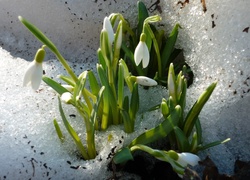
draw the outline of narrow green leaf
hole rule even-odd
[[[217,141],[213,142],[201,147],[197,148],[196,154],[198,151],[203,151],[203,150],[216,146],[227,142],[230,141],[230,138],[228,138],[222,141]]]
[[[177,126],[174,129],[174,131],[178,147],[178,151],[179,150],[182,152],[189,152],[190,148],[189,142],[187,138],[181,129]]]
[[[115,164],[119,164],[127,162],[129,160],[133,160],[133,156],[129,148],[127,147],[121,149],[117,152],[116,153],[114,157],[113,156],[113,161]]]
[[[75,82],[71,77],[62,75],[59,75],[58,77],[65,82],[70,85],[74,87],[76,83]]]
[[[138,85],[139,84],[135,83],[134,84],[131,97],[130,103],[130,107],[129,112],[130,118],[133,122],[135,119],[137,111],[138,113],[139,105],[139,96],[138,89]]]
[[[100,90],[100,87],[96,78],[93,72],[92,71],[88,71],[88,75],[90,87],[92,93],[96,96],[97,96]]]
[[[105,105],[109,105],[108,104],[106,101],[108,101],[112,112],[113,119],[113,123],[115,124],[119,124],[119,111],[117,106],[117,102],[112,90],[110,86],[106,75],[104,71],[104,70],[100,64],[97,64],[97,69],[98,75],[102,85],[105,86],[104,94],[104,108],[106,108]]]
[[[127,96],[124,97],[123,105],[123,109],[127,112],[129,111],[129,97]]]
[[[149,15],[146,7],[144,3],[140,1],[137,2],[138,14],[138,23],[137,30],[138,42],[139,40],[140,35],[142,32],[144,21],[148,16],[149,18]]]
[[[195,133],[194,131],[193,135],[190,147],[190,151],[189,152],[195,153],[198,145],[198,139],[196,131]]]
[[[173,129],[176,125],[180,116],[181,110],[180,106],[177,105],[174,111],[172,111],[170,115],[160,124],[156,127],[149,130],[145,132],[136,138],[130,143],[129,147],[130,147],[137,144],[147,144],[155,141],[161,138],[163,138],[167,136]]]
[[[67,130],[73,139],[82,155],[85,160],[88,160],[89,158],[89,157],[82,143],[80,138],[72,127],[67,120],[63,110],[62,107],[61,101],[59,96],[58,98],[59,106],[59,108],[60,114],[62,118],[64,124]]]
[[[197,119],[195,122],[195,127],[197,134],[197,142],[198,144],[202,144],[203,139],[202,138],[202,129],[201,124],[198,116]]]
[[[153,111],[159,109],[160,109],[161,105],[162,104],[158,104],[148,109],[147,111]]]
[[[58,94],[62,95],[63,93],[68,92],[68,90],[55,81],[48,77],[44,76],[43,75],[42,79],[45,83],[55,90]]]
[[[99,62],[99,64],[101,64],[105,71],[107,67],[105,59],[101,50],[101,49],[100,47],[97,51],[98,58]]]
[[[188,114],[186,118],[184,123],[184,127],[183,130],[186,136],[188,137],[190,134],[197,119],[197,118],[205,104],[207,102],[213,91],[216,86],[217,83],[215,82],[216,83],[212,83],[200,96],[191,109]]]
[[[120,110],[122,117],[124,126],[124,130],[126,133],[130,133],[134,132],[134,122],[130,117],[128,113],[128,112],[123,109]]]
[[[118,74],[118,90],[117,97],[118,95],[117,99],[118,97],[117,101],[119,108],[123,108],[123,104],[124,88],[124,68],[123,68],[121,63],[119,63]]]
[[[105,87],[103,85],[99,92],[97,97],[97,101],[94,105],[93,109],[92,109],[90,118],[89,125],[86,125],[87,135],[88,153],[89,157],[92,159],[94,159],[96,156],[95,139],[95,125],[97,118],[98,109],[102,98]]]
[[[105,60],[106,65],[111,64],[111,63],[112,58],[113,60],[112,55],[111,45],[108,38],[108,32],[106,30],[102,30],[100,40],[101,51],[103,56]]]
[[[59,125],[56,119],[54,119],[53,122],[55,129],[57,133],[59,139],[63,142],[64,141],[64,137],[62,133]]]
[[[167,39],[166,43],[163,49],[161,56],[162,63],[162,67],[163,73],[166,68],[167,67],[168,67],[171,62],[168,60],[171,58],[169,58],[174,49],[175,44],[177,39],[178,33],[179,24],[176,24],[172,31]]]

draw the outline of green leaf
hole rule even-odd
[[[95,103],[93,108],[91,112],[90,121],[86,123],[87,137],[88,150],[88,154],[91,159],[94,159],[96,156],[95,139],[95,124],[97,119],[97,115],[99,107],[103,94],[105,88],[103,85],[98,94],[96,103]]]
[[[101,64],[105,71],[106,71],[107,65],[105,59],[101,50],[101,49],[100,47],[97,51],[98,59],[100,64]]]
[[[177,124],[178,120],[180,117],[181,110],[180,106],[177,105],[174,111],[172,111],[170,115],[160,124],[156,127],[149,130],[145,132],[136,138],[130,143],[129,147],[130,147],[137,144],[147,144],[155,141],[161,138],[163,138],[167,136],[173,129]]]
[[[153,111],[159,109],[160,109],[161,105],[162,104],[158,104],[148,109],[147,111]]]
[[[108,32],[106,30],[102,30],[101,35],[100,41],[101,51],[103,56],[105,60],[106,65],[109,67],[108,65],[111,65],[112,55],[111,45],[108,38]]]
[[[63,110],[62,107],[61,101],[59,96],[58,98],[59,106],[59,108],[60,114],[62,118],[64,124],[67,130],[73,139],[77,146],[81,154],[86,161],[87,159],[88,161],[89,157],[82,143],[80,138],[72,127],[67,120]]]
[[[134,132],[134,122],[130,117],[128,113],[128,112],[123,109],[120,110],[122,117],[124,126],[124,130],[126,133],[130,133]]]
[[[104,101],[108,101],[112,112],[113,119],[113,123],[115,124],[119,124],[119,111],[117,105],[117,101],[115,95],[114,95],[111,87],[108,80],[103,68],[102,67],[100,64],[97,64],[97,69],[98,75],[102,85],[105,86],[104,95]],[[105,103],[107,104],[108,103],[104,102]]]
[[[138,14],[138,21],[137,32],[138,40],[139,42],[140,35],[142,32],[144,21],[148,16],[149,18],[149,15],[146,7],[144,3],[140,1],[137,2]]]
[[[68,90],[55,81],[48,77],[44,76],[43,75],[42,79],[45,83],[55,90],[58,94],[62,95],[63,93],[68,92]]]
[[[197,134],[197,142],[198,144],[202,144],[202,140],[203,142],[202,137],[202,129],[201,124],[198,116],[197,119],[195,122],[195,127]]]
[[[208,100],[217,84],[218,83],[214,82],[203,92],[195,103],[189,112],[185,120],[183,130],[186,136],[188,137],[190,134],[193,128],[198,116],[200,113],[205,104]]]
[[[133,122],[135,119],[137,111],[138,113],[139,105],[139,96],[138,89],[138,85],[139,84],[135,83],[134,84],[131,97],[130,103],[130,107],[129,112],[130,118]]]
[[[189,142],[187,138],[181,129],[177,126],[174,129],[174,131],[178,147],[178,151],[179,150],[182,152],[189,152],[190,147]]]
[[[96,96],[97,96],[100,90],[100,88],[97,80],[93,72],[92,71],[88,71],[88,75],[90,87],[92,93]]]
[[[74,87],[76,83],[75,82],[71,77],[62,75],[59,75],[59,78],[68,84]]]
[[[119,63],[118,74],[118,91],[117,95],[118,97],[117,101],[119,108],[122,108],[123,107],[123,103],[124,89],[124,68],[123,68],[121,63]]]
[[[133,84],[129,79],[130,75],[131,75],[127,66],[124,60],[122,59],[120,59],[119,63],[120,67],[121,65],[123,69],[124,79],[130,91],[131,93],[133,88]]]
[[[196,154],[198,151],[202,151],[211,147],[213,147],[227,142],[230,141],[230,138],[228,138],[222,141],[217,141],[213,142],[201,147],[197,148]]]
[[[190,151],[188,152],[196,153],[196,150],[198,146],[198,142],[197,133],[195,132],[194,131],[193,135],[190,147]]]
[[[167,39],[166,43],[163,49],[161,56],[162,63],[162,67],[163,73],[166,68],[167,67],[168,67],[171,62],[168,60],[170,60],[170,56],[174,49],[175,44],[177,39],[178,33],[179,24],[176,24],[172,31]]]
[[[64,141],[64,137],[62,133],[59,125],[56,119],[54,119],[53,122],[55,129],[57,133],[59,139],[63,142]]]
[[[120,149],[115,155],[113,158],[113,162],[116,164],[119,164],[127,162],[129,160],[133,160],[133,156],[129,148],[127,147]]]

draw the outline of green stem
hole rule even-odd
[[[64,67],[68,73],[76,83],[78,80],[77,76],[76,76],[66,61],[57,49],[55,52],[54,52],[58,59]]]
[[[162,77],[162,66],[160,53],[158,43],[152,30],[149,25],[150,24],[145,24],[145,29],[146,27],[150,35],[150,37],[151,37],[153,41],[154,47],[156,53],[158,65],[158,71],[159,77]]]

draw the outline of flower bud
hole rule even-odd
[[[68,92],[66,92],[62,94],[61,97],[61,101],[67,104],[71,104],[70,103],[72,99],[72,94]]]

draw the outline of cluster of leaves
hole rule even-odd
[[[116,154],[113,160],[116,164],[123,163],[129,160],[133,159],[132,153],[136,150],[141,150],[146,152],[150,154],[158,159],[169,162],[177,173],[184,174],[184,168],[177,163],[175,158],[171,158],[170,152],[173,153],[172,151],[165,151],[155,150],[147,146],[146,145],[163,138],[167,138],[172,150],[175,150],[179,152],[189,152],[195,154],[199,151],[227,142],[229,139],[222,141],[218,141],[210,143],[206,145],[202,145],[202,131],[200,121],[198,117],[201,111],[205,104],[208,100],[217,84],[213,82],[200,96],[189,111],[186,116],[184,112],[185,108],[187,87],[187,81],[183,75],[182,70],[176,77],[173,64],[170,64],[168,75],[168,95],[167,101],[164,97],[161,104],[154,108],[160,108],[164,119],[159,125],[151,129],[146,131],[133,140],[129,145]],[[183,70],[185,73],[186,68],[184,65]]]
[[[129,26],[120,14],[111,14],[110,17],[105,17],[103,27],[100,38],[100,47],[97,52],[99,61],[97,65],[97,71],[99,80],[92,71],[84,71],[78,77],[73,71],[68,64],[52,41],[45,36],[39,29],[22,17],[19,17],[20,21],[44,44],[41,49],[40,48],[34,61],[42,63],[40,56],[42,51],[44,59],[44,48],[47,47],[53,52],[69,74],[69,76],[60,75],[59,77],[67,85],[62,85],[50,78],[43,75],[43,81],[56,91],[59,96],[59,109],[64,125],[76,144],[84,159],[92,159],[96,157],[95,138],[95,130],[106,130],[110,124],[117,125],[123,123],[125,132],[130,133],[134,131],[134,126],[137,112],[139,108],[139,102],[138,83],[144,85],[157,85],[156,81],[139,75],[138,77],[131,75],[124,60],[120,58],[120,52],[122,41],[123,29]],[[86,135],[87,147],[84,146],[80,138],[65,116],[62,106],[61,101],[74,106],[81,116],[84,121],[86,129]],[[64,139],[59,124],[55,118],[54,123],[55,128],[60,139]],[[131,94],[125,96],[124,92],[125,82]],[[116,32],[113,31],[116,22],[117,23]],[[90,88],[86,87],[86,82],[88,81]],[[112,27],[110,20],[113,24]]]
[[[159,29],[151,23],[145,23],[145,22],[149,16],[149,14],[145,4],[139,1],[138,4],[138,24],[136,28],[132,28],[128,33],[128,38],[123,42],[122,47],[122,55],[132,73],[136,75],[141,75],[153,78],[160,84],[167,87],[167,80],[168,70],[170,63],[173,63],[175,67],[175,72],[178,72],[182,70],[182,66],[186,64],[187,68],[185,76],[190,77],[188,80],[188,85],[192,84],[193,78],[193,74],[190,68],[187,64],[182,56],[182,50],[175,48],[175,44],[178,36],[180,25],[176,24],[169,35],[166,37],[166,33],[163,29]],[[143,34],[147,37],[145,42],[150,53],[150,60],[149,64],[145,69],[141,64],[138,66],[136,65],[134,57],[134,53],[137,46],[140,41],[141,34]],[[157,21],[161,21],[160,17]]]

